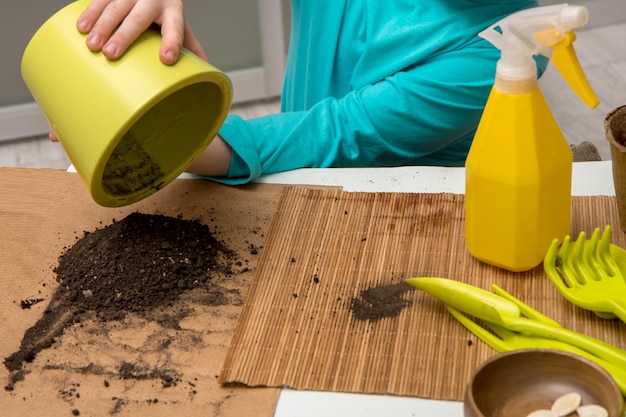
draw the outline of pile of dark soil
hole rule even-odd
[[[93,233],[88,232],[63,254],[59,257],[59,264],[55,269],[60,286],[57,294],[78,310],[94,310],[102,320],[122,319],[128,311],[140,314],[155,307],[174,302],[183,291],[208,284],[214,271],[231,273],[227,262],[220,262],[220,255],[233,256],[232,252],[212,236],[208,227],[198,222],[159,215],[149,215],[134,213],[123,219]]]
[[[211,280],[215,272],[230,274],[235,253],[215,239],[207,226],[195,221],[159,215],[133,213],[124,219],[92,232],[86,232],[70,247],[66,247],[55,270],[60,285],[48,306],[43,317],[32,327],[26,331],[19,350],[3,361],[12,374],[10,383],[5,389],[12,389],[14,383],[23,378],[23,363],[33,361],[38,352],[51,346],[55,338],[62,334],[65,328],[81,320],[86,313],[102,321],[119,320],[131,312],[141,316],[157,308],[168,306],[175,302],[183,292],[197,288],[209,288],[213,285]]]
[[[371,287],[360,292],[360,297],[356,297],[351,300],[351,310],[354,317],[359,320],[366,320],[371,322],[375,322],[384,318],[397,316],[405,308],[411,305],[411,301],[403,298],[403,296],[406,292],[413,291],[415,288],[406,283],[402,282],[397,284],[393,284]]]

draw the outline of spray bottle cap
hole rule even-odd
[[[595,107],[599,102],[583,72],[573,47],[575,37],[573,29],[585,26],[589,18],[587,9],[583,6],[576,6],[566,4],[538,7],[524,10],[511,15],[478,34],[501,50],[501,57],[497,64],[496,75],[497,79],[514,82],[518,81],[537,80],[537,70],[533,55],[542,55],[551,58],[551,63],[556,66],[570,87],[589,107]]]

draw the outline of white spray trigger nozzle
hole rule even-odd
[[[589,19],[589,15],[587,9],[583,7],[567,7],[562,9],[560,16],[563,22],[563,26],[571,28],[570,30],[575,28],[579,28],[584,26],[588,23]]]
[[[478,34],[491,43],[501,51],[501,57],[497,64],[496,75],[497,80],[513,83],[536,80],[537,76],[536,66],[533,56],[542,55],[552,59],[552,63],[557,67],[569,85],[583,101],[591,107],[597,106],[597,100],[581,68],[572,45],[575,38],[573,30],[582,27],[588,23],[589,15],[586,7],[576,5],[561,4],[557,5],[538,7],[522,10],[505,18]]]

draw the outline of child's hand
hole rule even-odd
[[[137,38],[153,23],[161,25],[162,41],[160,52],[160,60],[166,64],[174,64],[179,57],[181,45],[202,58],[208,61],[207,57],[185,20],[182,0],[93,0],[77,20],[77,28],[82,33],[88,33],[87,45],[91,51],[102,51],[106,57],[113,60],[118,59]]]

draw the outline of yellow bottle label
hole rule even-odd
[[[493,88],[466,162],[465,230],[467,247],[473,256],[487,263],[513,271],[529,270],[540,264],[554,238],[563,239],[570,231],[572,153],[538,87],[525,94],[506,95]]]

